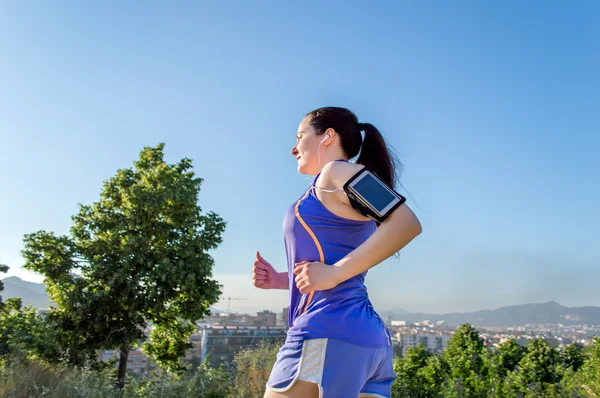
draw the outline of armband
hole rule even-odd
[[[378,225],[387,219],[394,210],[406,201],[406,198],[395,191],[373,173],[365,168],[363,168],[354,175],[345,183],[343,188],[347,195],[353,208],[363,215],[375,219]]]

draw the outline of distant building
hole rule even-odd
[[[203,361],[208,354],[211,366],[217,367],[223,363],[231,363],[235,355],[240,349],[255,346],[262,342],[273,343],[284,343],[287,333],[287,328],[280,327],[246,326],[209,326],[200,330],[201,340],[200,360]]]
[[[138,375],[142,374],[146,374],[151,370],[157,367],[156,363],[150,359],[142,352],[141,348],[136,348],[129,351],[127,359],[127,365],[126,367],[127,371]],[[116,367],[117,365],[120,358],[120,350],[99,350],[99,361],[108,361],[114,357],[117,361]]]
[[[193,347],[186,350],[183,360],[189,363],[198,364],[209,355],[211,365],[217,367],[222,363],[231,362],[234,356],[240,349],[255,346],[262,342],[273,343],[284,343],[287,333],[288,327],[264,326],[218,326],[212,325],[201,327],[190,336],[189,341]],[[147,374],[151,370],[157,367],[156,363],[142,352],[140,347],[129,350],[127,362],[127,371],[136,374]],[[117,360],[116,367],[120,356],[120,350],[98,350],[98,361],[108,361],[113,358]]]
[[[442,352],[446,348],[451,336],[447,335],[429,334],[414,334],[400,333],[397,333],[398,342],[403,348],[404,353],[409,347],[416,348],[420,343],[431,352],[436,353]]]
[[[222,313],[218,314],[212,315],[203,319],[195,325],[200,327],[204,326],[213,325],[227,326],[234,325],[255,325],[257,322],[257,317],[248,314],[230,313]]]
[[[391,326],[406,326],[406,321],[392,320],[391,322]]]
[[[202,352],[202,333],[196,331],[191,335],[189,340],[192,345],[192,347],[185,352],[184,361],[192,363],[196,363],[200,360]]]
[[[256,325],[259,326],[276,326],[277,324],[277,314],[274,312],[266,310],[262,311],[257,313],[257,320]]]
[[[289,328],[289,307],[284,307],[282,313],[282,319],[283,325],[285,328]]]
[[[518,337],[516,338],[515,339],[516,343],[521,346],[527,346],[530,339],[525,337]]]

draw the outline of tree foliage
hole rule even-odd
[[[132,168],[118,170],[116,175],[105,181],[98,201],[90,205],[80,205],[69,235],[58,236],[52,232],[40,231],[25,236],[23,255],[26,261],[24,267],[44,276],[49,295],[56,305],[52,312],[53,318],[67,340],[89,350],[101,348],[117,348],[121,350],[121,362],[126,361],[128,349],[144,340],[150,324],[156,327],[160,336],[169,339],[169,344],[157,343],[157,339],[151,339],[146,349],[170,369],[175,369],[190,329],[178,326],[180,322],[193,323],[209,314],[209,306],[218,301],[222,288],[212,277],[213,260],[209,252],[220,244],[226,223],[214,212],[203,213],[197,202],[202,180],[194,175],[191,159],[183,159],[175,164],[167,164],[163,158],[164,143],[153,148],[145,147]],[[125,369],[121,366],[120,381],[123,386]]]
[[[156,370],[145,376],[133,377],[123,391],[117,391],[109,379],[108,369],[100,370],[67,368],[61,364],[51,365],[36,359],[10,363],[7,371],[0,370],[0,396],[22,397],[43,395],[52,397],[68,396],[170,397],[193,396],[239,398],[262,396],[280,344],[262,345],[241,350],[235,355],[233,367],[210,368],[208,358],[194,368],[178,374]],[[516,345],[510,339],[496,349],[484,347],[483,366],[489,370],[484,380],[487,384],[486,397],[503,398],[519,397],[524,398],[588,398],[600,396],[600,338],[595,338],[593,344],[583,351],[583,363],[576,371],[570,366],[566,366],[566,357],[573,357],[573,349],[566,346],[560,351],[550,346],[541,339],[532,340],[526,348]],[[432,354],[421,345],[407,350],[404,356],[395,360],[396,379],[392,388],[392,398],[413,398],[472,397],[461,386],[473,385],[467,377],[460,383],[452,383],[451,368],[446,361],[447,355]],[[13,350],[27,350],[35,355],[36,349],[27,343],[22,345],[12,344]],[[452,339],[465,341],[465,337],[473,334],[463,332],[463,336],[455,334]],[[11,341],[41,341],[36,338],[32,340],[16,339]],[[21,326],[20,331],[25,332],[27,328]]]
[[[194,325],[190,323],[175,322],[171,324],[160,324],[152,331],[147,342],[143,345],[144,351],[154,359],[158,365],[172,372],[179,372],[187,368],[181,363],[180,358],[186,353],[184,352],[193,345],[186,339],[194,332]]]
[[[456,331],[450,340],[443,354],[443,358],[448,365],[449,371],[449,378],[445,394],[448,396],[486,397],[489,389],[489,367],[485,360],[485,348],[483,342],[478,333],[470,324],[463,324]]]
[[[397,357],[394,362],[394,371],[396,375],[396,379],[392,387],[394,395],[400,397],[423,397],[427,396],[427,391],[428,383],[426,373],[426,369],[429,359],[433,356],[421,343],[416,347],[409,347],[401,358]]]
[[[0,273],[5,273],[8,271],[9,267],[6,265],[0,263]],[[0,278],[0,293],[4,290],[4,284],[2,280]],[[3,304],[2,295],[0,294],[0,310]]]
[[[578,393],[582,397],[600,397],[600,337],[594,337],[593,343],[584,357],[584,363],[572,377],[568,384],[570,389]]]
[[[392,396],[397,398],[462,397],[532,398],[537,397],[600,397],[600,339],[595,338],[594,343],[589,349],[583,350],[580,345],[570,344],[559,350],[540,338],[531,340],[527,347],[520,346],[514,338],[508,339],[497,347],[486,347],[475,329],[468,323],[459,327],[450,340],[442,355],[429,353],[422,345],[407,349],[403,357],[396,357],[394,364],[396,379],[392,387]]]
[[[507,371],[514,371],[520,362],[526,352],[526,348],[518,344],[514,338],[510,338],[503,343],[499,347],[499,353],[500,355],[502,368],[505,372],[501,372],[501,376],[505,376]]]
[[[584,363],[585,359],[582,352],[583,347],[579,344],[573,343],[573,344],[566,345],[561,353],[561,357],[562,361],[564,367],[569,368],[576,372],[579,370]]]
[[[537,338],[530,341],[527,346],[527,351],[519,363],[515,371],[509,372],[506,381],[507,391],[515,395],[520,393],[526,396],[533,394],[533,396],[557,396],[558,392],[556,389],[561,380],[563,375],[561,369],[559,352],[553,347],[548,344],[544,339]]]

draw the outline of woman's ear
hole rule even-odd
[[[322,139],[321,142],[321,143],[325,143],[323,144],[328,145],[333,142],[333,140],[337,134],[333,128],[329,128],[324,132],[323,136],[326,137]]]

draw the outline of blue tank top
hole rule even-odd
[[[335,215],[324,206],[316,196],[316,190],[311,187],[302,197],[289,208],[285,216],[283,225],[285,246],[287,258],[290,299],[288,340],[293,341],[317,338],[328,338],[337,339],[361,346],[378,347],[391,345],[390,334],[387,328],[372,306],[364,283],[366,272],[342,282],[332,289],[304,294],[300,293],[296,285],[293,270],[296,263],[304,261],[318,261],[331,265],[340,260],[370,237],[376,229],[375,221],[362,221],[352,220]],[[314,185],[320,174],[314,178]]]

